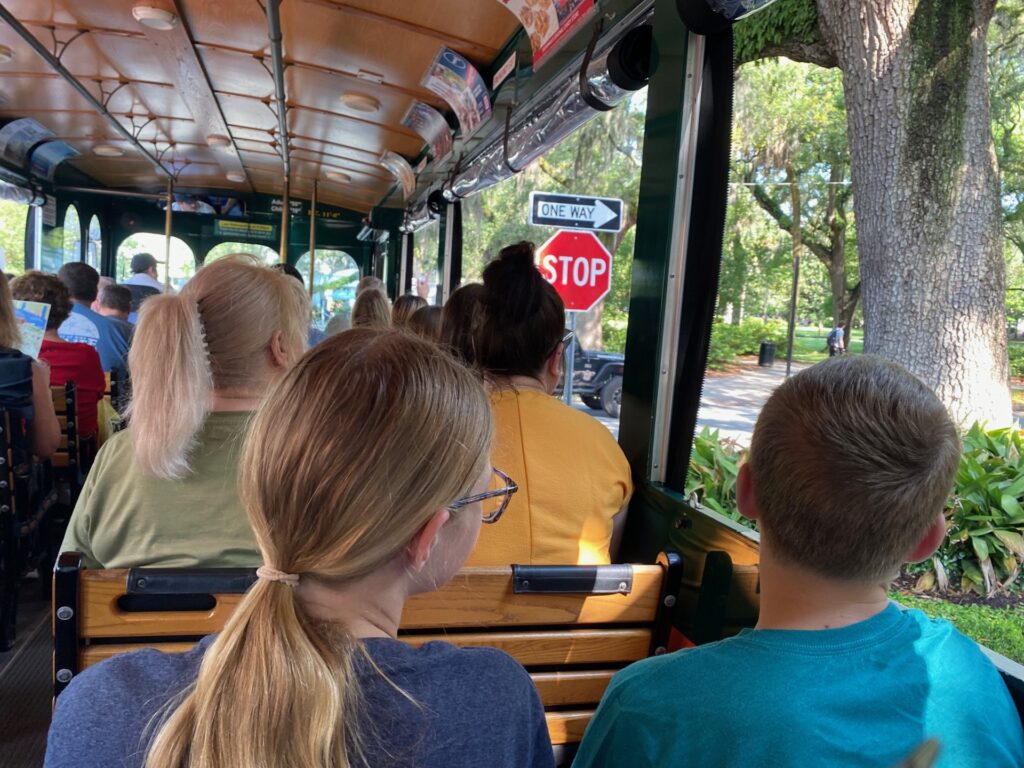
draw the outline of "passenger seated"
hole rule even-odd
[[[484,289],[481,283],[468,283],[461,286],[450,295],[442,310],[440,344],[463,360],[468,365],[475,365],[475,356],[473,336],[481,314],[480,302]]]
[[[0,406],[21,410],[25,417],[30,419],[29,446],[33,454],[41,458],[48,458],[60,447],[61,431],[54,409],[50,388],[50,368],[45,362],[34,360],[20,351],[21,339],[20,324],[15,313],[10,286],[6,276],[0,276]]]
[[[386,296],[386,287],[383,281],[379,278],[373,275],[368,275],[361,277],[357,284],[356,293],[357,297],[365,291],[370,290],[377,290]]]
[[[46,767],[111,766],[170,768],[185,766],[416,766],[420,768],[514,768],[554,765],[543,709],[528,674],[502,651],[432,642],[417,648],[395,639],[407,596],[442,587],[462,565],[484,522],[495,522],[514,487],[505,485],[482,500],[494,472],[488,455],[493,431],[486,394],[476,377],[432,344],[403,333],[355,328],[314,347],[272,391],[256,416],[242,461],[242,494],[265,564],[224,630],[182,655],[146,650],[111,658],[78,674],[58,699],[47,745]]]
[[[412,314],[408,321],[408,330],[424,339],[437,343],[440,337],[442,308],[434,305],[425,305]]]
[[[129,428],[112,436],[100,449],[72,515],[61,551],[80,551],[88,568],[147,566],[185,567],[206,566],[248,566],[259,563],[259,551],[237,494],[236,479],[238,457],[251,414],[262,395],[305,351],[310,304],[297,282],[242,255],[221,258],[201,268],[178,295],[151,296],[143,305],[129,358],[134,396],[128,410]]]
[[[66,341],[85,343],[97,349],[104,371],[126,367],[126,359],[130,342],[130,334],[122,327],[91,309],[91,305],[98,298],[99,275],[94,268],[83,262],[71,262],[60,267],[57,276],[68,288],[72,302],[71,313],[58,330],[59,336]]]
[[[50,308],[39,356],[49,367],[49,386],[63,387],[69,380],[76,384],[76,411],[78,419],[78,433],[83,439],[96,434],[98,427],[97,405],[105,396],[106,382],[98,351],[90,344],[64,341],[57,333],[72,311],[72,303],[67,286],[56,276],[32,270],[15,279],[10,286],[14,299],[49,304]],[[48,393],[48,398],[52,406],[52,396]]]
[[[383,292],[373,289],[368,289],[358,294],[353,305],[351,320],[352,328],[363,327],[384,329],[391,327],[391,312],[388,300]]]
[[[607,564],[614,555],[632,488],[629,463],[607,429],[598,421],[550,396],[562,375],[565,317],[562,300],[534,265],[533,245],[524,242],[502,249],[499,258],[488,265],[483,274],[482,315],[474,337],[477,364],[485,371],[496,429],[494,460],[520,483],[520,492],[513,498],[502,531],[484,530],[469,563],[477,565],[520,563],[547,564]]]
[[[392,326],[396,328],[407,328],[409,321],[414,313],[421,308],[427,306],[427,301],[418,295],[404,294],[396,299],[393,305],[391,318]]]
[[[873,356],[836,357],[799,373],[777,388],[764,407],[754,429],[748,464],[742,466],[737,483],[738,510],[760,525],[760,615],[757,627],[726,640],[635,663],[616,675],[586,733],[574,765],[580,768],[599,766],[811,766],[888,768],[900,762],[929,736],[940,741],[939,765],[951,768],[1010,768],[1024,765],[1024,740],[1016,709],[997,671],[976,645],[947,623],[887,601],[887,587],[904,562],[926,559],[946,534],[943,511],[960,459],[960,438],[943,405],[922,383],[898,366]]]
[[[97,302],[99,314],[105,317],[118,328],[131,341],[134,331],[134,327],[128,320],[131,310],[132,293],[127,287],[111,282],[100,285]]]

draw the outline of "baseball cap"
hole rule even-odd
[[[155,257],[148,253],[137,253],[131,258],[130,267],[132,273],[137,273],[144,272],[151,268],[155,268],[160,262]]]

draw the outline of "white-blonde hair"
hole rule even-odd
[[[216,391],[260,392],[270,371],[268,364],[269,347],[274,332],[281,331],[283,348],[294,363],[305,350],[311,311],[308,297],[295,279],[262,265],[247,255],[235,254],[203,266],[178,295],[151,296],[142,306],[129,357],[133,388],[129,414],[135,457],[143,472],[165,479],[179,479],[189,473],[188,457],[208,412],[211,395]]]

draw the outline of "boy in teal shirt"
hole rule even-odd
[[[761,600],[758,626],[726,640],[637,663],[616,674],[582,742],[573,768],[672,766],[728,768],[740,766],[820,766],[893,768],[929,737],[940,741],[939,767],[950,768],[1019,768],[1024,765],[1024,739],[1017,711],[996,669],[973,643],[948,624],[888,602],[886,588],[904,562],[926,559],[941,543],[945,530],[942,512],[960,457],[960,439],[943,406],[925,386],[903,369],[878,357],[836,357],[802,372],[777,389],[758,416],[748,461],[737,480],[737,507],[747,517],[758,521],[761,532]]]

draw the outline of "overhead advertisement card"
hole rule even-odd
[[[402,124],[416,132],[426,141],[430,148],[430,153],[436,162],[444,159],[452,150],[453,144],[451,131],[442,114],[429,105],[422,102],[416,101],[412,105],[402,120]]]
[[[596,0],[502,0],[503,4],[517,17],[530,38],[533,52],[533,65],[535,70],[548,57],[570,38],[575,31],[597,12]]]
[[[19,348],[22,353],[34,359],[38,358],[50,310],[50,304],[37,302],[16,300],[14,302],[15,315],[19,324],[20,340]]]
[[[24,167],[33,147],[54,137],[53,132],[32,118],[22,118],[13,121],[0,128],[0,158],[16,167]]]
[[[471,63],[455,51],[448,48],[442,48],[427,71],[422,81],[422,85],[445,100],[451,107],[457,116],[463,136],[468,135],[489,118],[491,111],[489,91],[482,77]]]

